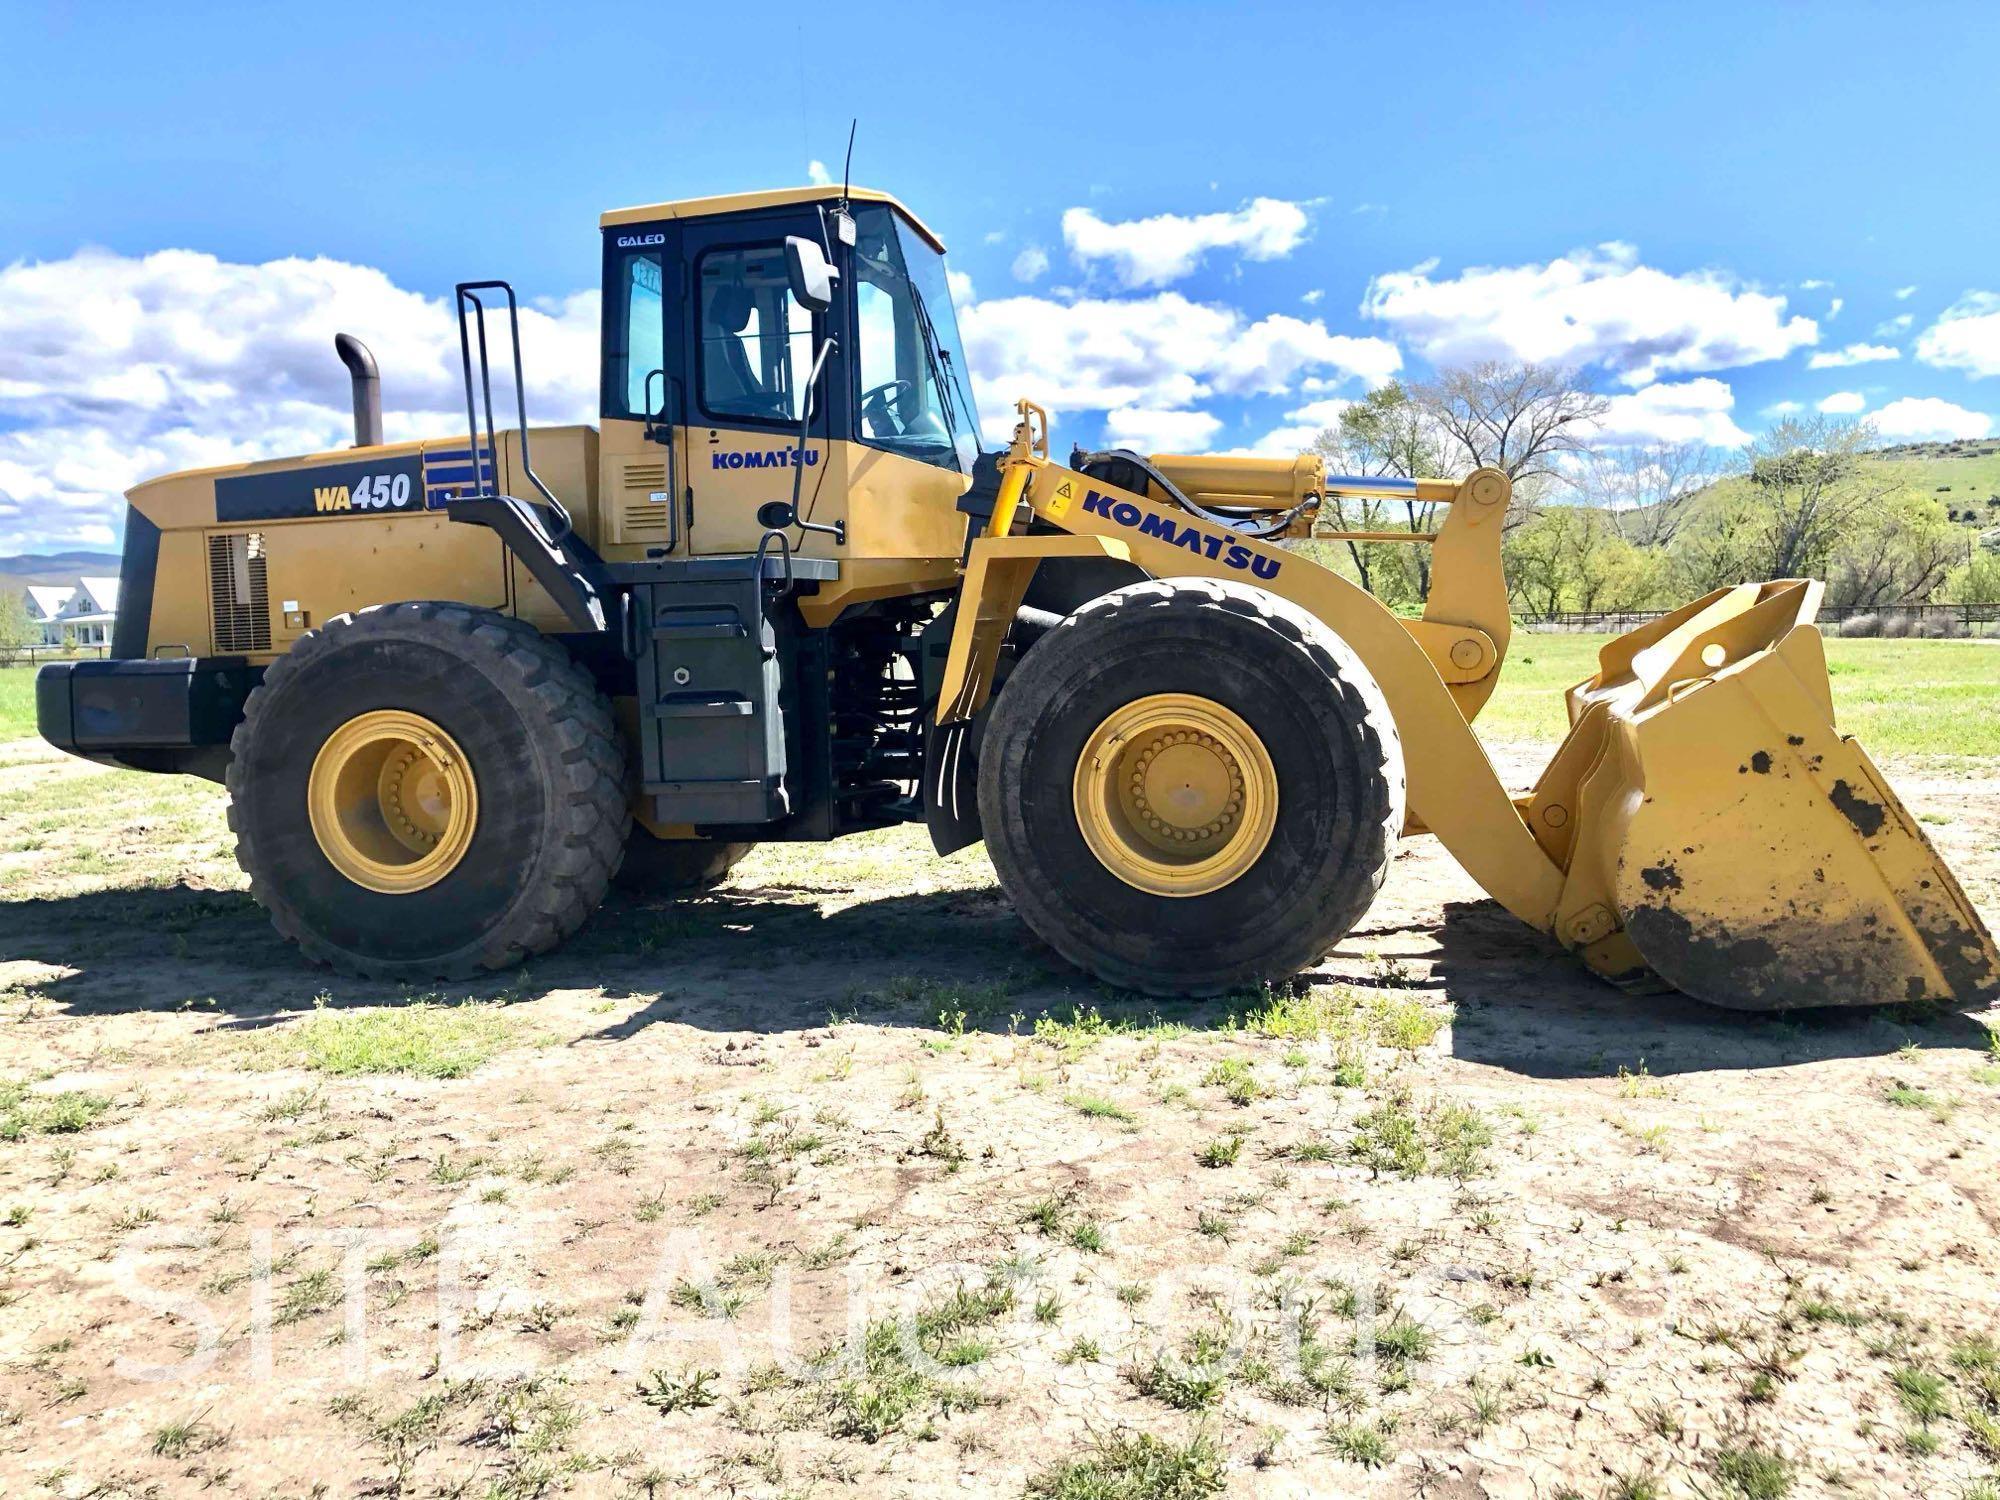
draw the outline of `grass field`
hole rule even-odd
[[[1835,640],[1826,642],[1840,727],[1857,735],[1871,751],[1884,755],[2000,756],[2000,643],[1971,641]],[[1601,634],[1527,634],[1516,634],[1497,692],[1477,722],[1488,740],[1554,742],[1564,729],[1563,690],[1594,671],[1597,651],[1609,637]],[[33,668],[0,668],[0,741],[34,734]]]
[[[35,733],[34,686],[35,667],[0,667],[0,741],[22,737]]]

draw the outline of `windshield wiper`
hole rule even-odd
[[[957,415],[952,383],[947,377],[951,370],[949,353],[943,350],[922,295],[914,280],[908,280],[908,285],[922,338],[927,365],[932,381],[938,392],[940,408],[946,424],[947,446],[957,452]]]

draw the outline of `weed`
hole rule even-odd
[[[1170,1443],[1152,1435],[1120,1432],[1096,1438],[1081,1455],[1049,1466],[1029,1478],[1026,1491],[1031,1500],[1199,1500],[1221,1493],[1226,1483],[1225,1458],[1219,1445],[1205,1433],[1197,1432],[1182,1444]]]
[[[1716,1476],[1728,1492],[1747,1500],[1779,1500],[1790,1491],[1794,1477],[1790,1463],[1781,1455],[1753,1447],[1725,1445],[1717,1450],[1714,1462]]]
[[[204,1424],[198,1418],[172,1421],[155,1430],[151,1447],[154,1455],[172,1460],[179,1460],[218,1446],[223,1440],[222,1435]]]
[[[1263,1091],[1247,1061],[1239,1056],[1218,1060],[1203,1078],[1204,1086],[1221,1088],[1230,1102],[1240,1107],[1252,1103]]]
[[[1066,1096],[1065,1103],[1087,1117],[1133,1123],[1136,1117],[1131,1111],[1102,1096],[1084,1093],[1074,1093]]]
[[[1127,1381],[1142,1395],[1180,1410],[1202,1410],[1214,1405],[1227,1389],[1227,1378],[1220,1359],[1221,1350],[1211,1347],[1211,1341],[1203,1337],[1204,1331],[1199,1331],[1182,1344],[1186,1359],[1164,1349],[1156,1349],[1150,1361],[1131,1365],[1125,1372]]]
[[[0,1081],[0,1141],[13,1142],[34,1135],[72,1134],[90,1128],[111,1106],[111,1101],[100,1095],[77,1091],[64,1091],[48,1094],[32,1092],[26,1082]],[[67,1173],[68,1160],[62,1163],[63,1176]]]
[[[1926,1426],[1948,1412],[1947,1385],[1942,1377],[1912,1365],[1903,1365],[1891,1373],[1891,1381],[1904,1408],[1910,1415]]]
[[[337,1294],[333,1270],[323,1268],[306,1273],[288,1286],[276,1310],[274,1320],[277,1326],[289,1326],[325,1311],[332,1306]]]
[[[1199,1151],[1196,1158],[1200,1165],[1207,1168],[1220,1168],[1232,1165],[1238,1160],[1244,1139],[1235,1135],[1228,1135],[1210,1140]]]
[[[718,1371],[687,1366],[676,1376],[671,1376],[663,1370],[651,1370],[639,1384],[638,1395],[645,1404],[664,1414],[707,1408],[718,1400],[712,1386],[719,1377]]]
[[[1326,1428],[1325,1439],[1327,1448],[1341,1459],[1368,1468],[1383,1467],[1394,1457],[1394,1450],[1385,1431],[1376,1423],[1340,1423]]]

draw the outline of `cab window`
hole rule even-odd
[[[861,441],[939,466],[969,472],[977,452],[975,419],[964,376],[964,360],[942,258],[884,206],[868,204],[855,213],[859,238],[854,253],[856,335],[855,382]]]
[[[604,416],[642,418],[657,412],[664,402],[664,317],[661,252],[657,249],[620,255],[608,281],[614,308],[606,321],[607,341],[604,381]]]
[[[710,419],[794,423],[803,415],[803,383],[812,368],[812,317],[791,295],[782,244],[712,250],[701,257],[697,271],[699,335],[698,379],[701,405]]]

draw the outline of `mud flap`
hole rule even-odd
[[[1696,999],[1756,1011],[1923,1000],[1965,1007],[1989,1003],[2000,988],[2000,953],[1961,887],[1859,744],[1835,729],[1821,641],[1812,619],[1818,586],[1783,582],[1723,591],[1645,630],[1652,639],[1607,646],[1599,675],[1572,695],[1573,731],[1529,813],[1563,802],[1577,817],[1558,933],[1599,971],[1629,984],[1639,965]],[[1566,793],[1554,773],[1564,766],[1574,781]]]

